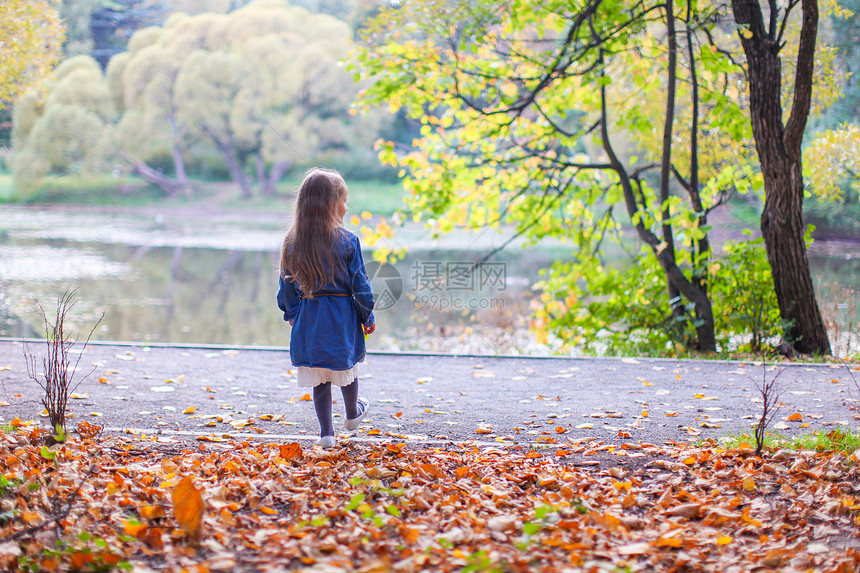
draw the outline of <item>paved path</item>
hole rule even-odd
[[[773,423],[785,435],[844,425],[860,428],[852,403],[860,394],[858,367],[781,363],[777,366],[742,362],[647,359],[589,359],[370,354],[363,367],[360,393],[372,401],[369,418],[352,439],[396,440],[423,444],[473,440],[480,444],[550,445],[590,437],[617,443],[627,440],[657,443],[668,440],[687,441],[745,432],[760,413],[760,395],[755,385],[778,376],[782,407]],[[91,344],[82,356],[78,376],[94,371],[77,388],[70,402],[72,428],[81,420],[103,426],[108,434],[129,433],[163,441],[258,439],[307,442],[315,438],[316,425],[311,402],[303,398],[308,392],[296,386],[285,349],[262,349]],[[41,416],[40,388],[27,376],[23,342],[0,338],[0,422],[17,418],[47,423]],[[27,344],[40,365],[46,349],[44,341]],[[336,391],[336,428],[342,428],[342,404]]]

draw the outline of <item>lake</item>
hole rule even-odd
[[[0,337],[37,337],[45,334],[37,301],[51,317],[60,293],[77,288],[78,302],[69,317],[69,327],[85,336],[104,312],[93,339],[137,342],[274,346],[289,345],[289,329],[276,305],[278,250],[284,232],[284,217],[277,213],[205,211],[198,208],[109,208],[0,206]],[[377,331],[368,339],[369,350],[546,355],[553,349],[537,343],[528,332],[528,319],[539,271],[564,252],[561,247],[510,247],[480,266],[473,265],[506,238],[493,232],[449,235],[434,241],[427,231],[414,227],[397,236],[410,246],[406,258],[392,266],[373,265],[365,252],[377,299]],[[860,291],[860,245],[853,243],[817,243],[809,255],[823,310],[830,320],[858,324],[855,294]]]

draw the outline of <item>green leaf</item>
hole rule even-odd
[[[386,505],[385,511],[392,515],[396,517],[400,517],[401,516],[401,512],[400,511],[396,506],[392,505],[388,505],[387,507]]]
[[[350,500],[350,501],[346,507],[346,511],[351,511],[358,507],[365,499],[365,494],[355,494]],[[355,485],[357,484],[352,484]]]

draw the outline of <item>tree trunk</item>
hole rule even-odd
[[[267,187],[266,176],[265,161],[261,151],[258,151],[256,155],[256,177],[259,190],[261,195],[267,195]]]
[[[228,131],[227,140],[223,142],[208,126],[201,122],[200,127],[201,131],[208,137],[222,156],[224,160],[233,181],[239,185],[243,199],[250,199],[252,195],[251,185],[240,164],[237,152],[232,137],[232,133]]]
[[[176,180],[180,184],[185,186],[186,190],[190,190],[190,186],[188,180],[182,153],[181,139],[175,116],[172,112],[169,117],[169,122],[171,130],[172,148],[172,155]]]
[[[601,115],[599,124],[602,146],[607,155],[611,167],[618,175],[628,213],[641,240],[648,244],[660,263],[670,284],[694,304],[697,319],[696,326],[699,350],[703,352],[716,352],[715,325],[711,301],[705,292],[699,288],[684,275],[682,269],[678,266],[674,257],[661,247],[659,238],[636,217],[638,207],[629,174],[616,154],[609,138],[605,85],[600,85]]]
[[[288,170],[292,163],[288,161],[278,161],[270,169],[266,184],[263,190],[263,194],[267,196],[271,196],[275,194],[277,184],[286,171]]]
[[[672,136],[675,108],[676,77],[677,67],[677,46],[673,0],[666,0],[665,5],[668,42],[667,95],[662,146],[661,168],[659,189],[663,222],[662,229],[665,256],[672,264],[676,264],[676,256],[673,229],[670,223],[671,214],[668,202],[670,191]],[[672,314],[676,326],[683,325],[686,321],[686,310],[679,290],[670,279],[668,285],[669,300],[672,307]]]
[[[790,118],[784,127],[782,120],[780,40],[774,6],[767,29],[759,4],[752,0],[732,0],[735,21],[740,25],[739,34],[747,60],[750,96],[750,113],[754,137],[763,175],[766,199],[761,218],[761,226],[781,316],[785,324],[785,339],[800,353],[830,354],[831,350],[825,325],[818,306],[810,273],[805,243],[805,227],[803,221],[803,186],[801,156],[802,137],[809,111],[818,16],[817,3],[813,0],[802,0],[803,19],[795,80],[795,93]]]
[[[688,21],[686,29],[687,43],[687,52],[689,61],[692,107],[691,111],[690,140],[690,173],[688,187],[688,193],[694,210],[699,214],[698,221],[698,227],[703,230],[707,228],[707,213],[702,204],[699,186],[698,137],[699,109],[699,86],[694,47],[692,21]],[[697,248],[693,249],[693,283],[707,295],[708,291],[707,274],[707,268],[711,255],[709,236],[707,232],[703,232],[702,238],[697,241]],[[693,11],[692,0],[687,0],[687,12],[689,18]]]
[[[173,179],[159,171],[152,168],[144,162],[136,157],[126,152],[123,154],[125,158],[132,166],[132,172],[138,175],[163,190],[168,197],[172,197],[180,192],[189,192],[189,187],[187,181],[183,183]]]

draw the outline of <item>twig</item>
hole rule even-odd
[[[767,365],[763,364],[763,380],[761,385],[754,381],[756,387],[759,391],[763,401],[762,414],[755,428],[756,454],[758,457],[763,450],[766,432],[768,427],[773,420],[780,408],[779,403],[779,395],[777,381],[783,371],[779,370],[771,380],[767,381]]]

